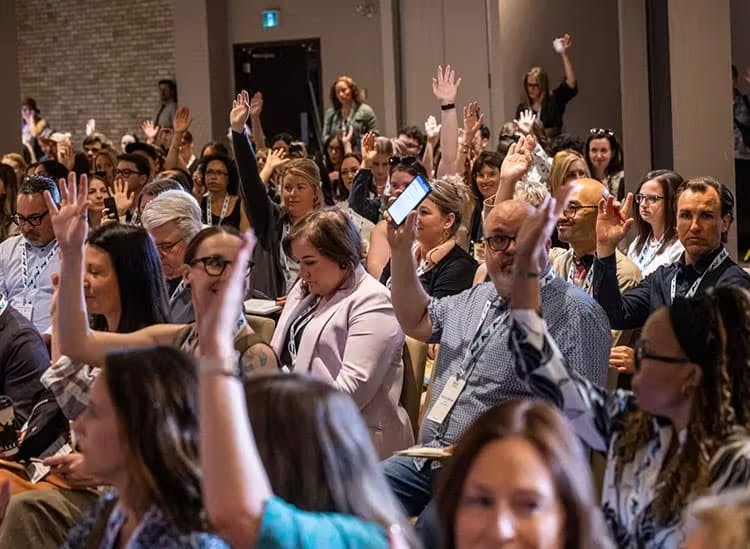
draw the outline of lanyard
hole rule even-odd
[[[175,289],[170,296],[169,300],[170,304],[174,301],[179,294],[185,289],[186,285],[184,279],[181,279],[178,285]]]
[[[717,255],[709,266],[691,286],[685,296],[685,297],[690,298],[695,295],[702,281],[707,274],[715,270],[722,264],[729,254],[726,248],[723,248],[721,252]],[[677,271],[671,281],[670,301],[674,301],[676,293],[676,285]]]
[[[637,263],[640,268],[643,269],[654,259],[663,242],[663,238],[657,241],[650,236],[645,243],[638,258]]]
[[[287,346],[291,361],[290,367],[294,370],[294,364],[296,361],[298,351],[296,339],[301,333],[313,318],[315,310],[319,303],[321,298],[317,297],[292,323],[290,327],[288,346]]]
[[[0,293],[0,316],[4,312],[7,307],[7,301],[4,295]]]
[[[228,208],[229,200],[230,199],[229,194],[225,194],[224,200],[223,202],[219,220],[218,225],[220,225],[224,219]],[[207,198],[207,223],[209,226],[212,225],[213,214],[212,209],[212,203],[210,193]]]
[[[38,290],[38,280],[41,274],[46,268],[55,256],[59,247],[56,240],[48,253],[36,267],[30,277],[29,270],[27,245],[25,242],[22,247],[22,260],[21,264],[22,270],[22,281],[24,292],[24,305],[31,305],[34,296],[29,296],[29,290]]]
[[[494,300],[488,299],[484,306],[476,329],[472,338],[464,359],[457,375],[457,379],[468,378],[473,370],[479,356],[483,352],[491,337],[508,318],[511,312],[507,310],[493,320],[489,327],[482,331],[481,329],[487,318],[490,309]],[[549,266],[547,270],[540,278],[540,287],[544,287],[552,281],[555,277],[554,270]],[[470,366],[468,371],[465,369]]]
[[[594,270],[593,265],[588,269],[587,274],[581,286],[581,287],[585,292],[589,293],[592,285]],[[568,282],[575,284],[575,274],[576,266],[575,259],[573,259],[569,268],[567,279]]]

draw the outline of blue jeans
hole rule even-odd
[[[417,533],[425,547],[440,547],[440,527],[433,498],[434,485],[441,469],[432,469],[430,461],[421,469],[417,469],[413,458],[404,456],[392,456],[381,463],[385,477],[391,489],[404,508],[408,516],[418,516],[415,528]]]

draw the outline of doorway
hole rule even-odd
[[[301,40],[243,44],[236,44],[233,48],[235,83],[236,90],[247,89],[251,95],[256,91],[263,92],[264,102],[262,117],[263,128],[268,140],[282,132],[289,132],[294,139],[306,142],[309,153],[318,152],[322,106],[320,39]]]

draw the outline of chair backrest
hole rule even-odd
[[[427,357],[427,344],[407,336],[405,340],[403,356],[404,364],[404,377],[400,402],[408,414],[411,422],[415,438],[418,436],[419,428],[419,419],[422,391],[424,383],[424,376]]]
[[[246,319],[249,325],[265,342],[270,344],[275,328],[276,324],[273,319],[266,317],[246,314]]]

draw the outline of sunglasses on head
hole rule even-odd
[[[591,136],[600,137],[606,137],[604,136],[614,137],[615,133],[611,129],[601,128],[590,128],[589,132]]]
[[[418,160],[417,156],[409,155],[407,156],[391,156],[389,159],[389,167],[401,166],[412,167]]]

